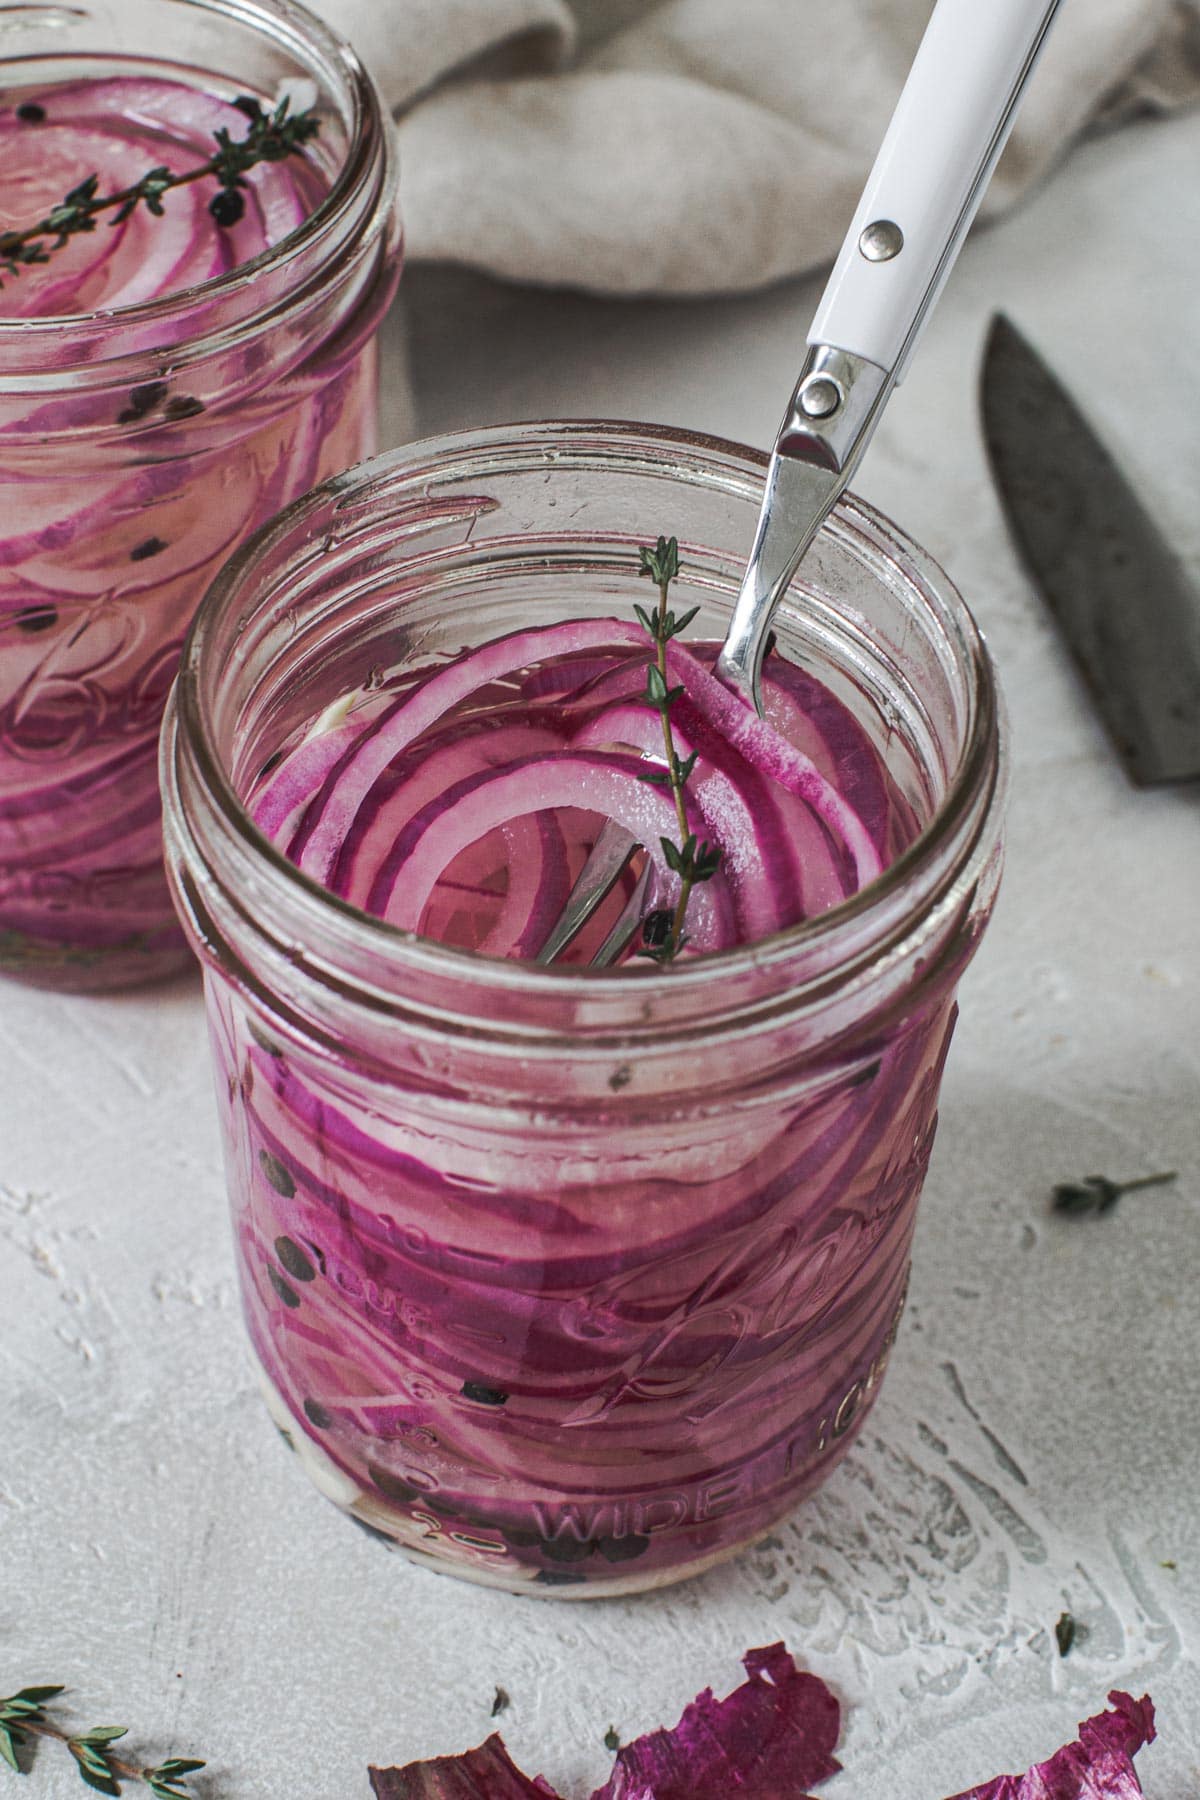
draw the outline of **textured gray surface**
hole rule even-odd
[[[1200,1106],[1199,791],[1129,789],[1006,542],[979,444],[972,385],[989,309],[1001,302],[1077,388],[1105,379],[1088,404],[1148,484],[1165,447],[1158,515],[1196,553],[1200,115],[1096,142],[1022,212],[972,243],[873,451],[860,486],[946,563],[987,629],[1007,687],[1015,748],[1008,873],[995,921],[966,983],[918,1237],[911,1302],[882,1397],[862,1440],[822,1494],[755,1552],[693,1584],[642,1600],[575,1606],[517,1601],[414,1569],[351,1527],[311,1490],[266,1421],[242,1352],[197,984],[111,1000],[62,999],[7,986],[0,995],[6,1073],[0,1098],[0,1694],[33,1680],[69,1683],[88,1722],[130,1722],[147,1754],[191,1751],[211,1759],[213,1797],[328,1800],[368,1793],[364,1765],[456,1750],[484,1736],[497,1682],[513,1700],[501,1723],[517,1760],[582,1796],[607,1770],[603,1736],[669,1723],[701,1686],[731,1687],[743,1648],[781,1637],[848,1702],[842,1774],[824,1790],[833,1799],[930,1800],[1051,1751],[1116,1683],[1155,1695],[1162,1736],[1141,1762],[1152,1800],[1185,1800],[1200,1790],[1200,1355]],[[815,294],[804,288],[694,307],[515,292],[447,271],[418,271],[406,284],[417,424],[425,430],[554,412],[656,417],[763,443],[773,432]],[[1116,1177],[1178,1167],[1179,1183],[1126,1200],[1109,1219],[1063,1222],[1047,1215],[1048,1185],[1098,1169]],[[81,1791],[68,1759],[47,1750],[21,1793],[62,1797]],[[1077,1647],[1060,1660],[1051,1633],[1065,1607],[1080,1621]],[[392,333],[391,435],[405,416],[397,332]]]

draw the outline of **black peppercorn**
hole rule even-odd
[[[242,195],[236,188],[222,188],[210,200],[208,208],[210,214],[219,226],[227,228],[234,226],[240,221],[244,213],[244,200]]]

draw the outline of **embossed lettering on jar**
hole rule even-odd
[[[220,131],[240,143],[264,111],[311,112],[319,129],[294,155],[261,160],[228,195],[211,176],[162,194],[160,216],[141,203],[126,217],[110,208],[38,261],[0,269],[0,972],[52,986],[100,990],[160,976],[188,959],[163,877],[155,756],[159,723],[184,633],[206,585],[228,554],[281,506],[376,448],[376,328],[394,289],[399,251],[391,128],[354,54],[310,14],[266,0],[130,0],[94,11],[85,3],[71,8],[23,7],[5,29],[0,77],[0,231],[27,231],[92,173],[101,196],[122,191],[155,167],[180,175],[210,160]]]
[[[777,617],[777,653],[816,679],[855,716],[915,827],[885,872],[845,902],[772,936],[660,969],[533,968],[401,932],[324,892],[264,840],[244,803],[313,717],[345,719],[341,699],[510,632],[569,618],[633,615],[639,546],[667,528],[680,537],[679,610],[698,604],[697,635],[720,640],[756,520],[763,460],[740,447],[657,428],[578,423],[469,433],[379,459],[294,506],[217,580],[192,634],[162,743],[169,867],[182,917],[202,958],[245,1316],[269,1407],[323,1492],[433,1566],[519,1591],[581,1597],[633,1591],[693,1574],[763,1534],[836,1466],[876,1400],[903,1306],[918,1195],[927,1165],[959,978],[983,932],[999,877],[1002,782],[998,703],[989,663],[969,614],[941,571],[880,516],[846,501],[823,532]]]

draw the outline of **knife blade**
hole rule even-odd
[[[1012,537],[1070,648],[1131,779],[1140,786],[1200,777],[1200,591],[1114,459],[1060,382],[1007,318],[997,313],[992,319],[983,364],[980,404],[988,456]]]

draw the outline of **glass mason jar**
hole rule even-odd
[[[611,972],[494,960],[399,931],[334,898],[286,861],[252,824],[239,798],[294,730],[366,679],[528,626],[586,614],[629,616],[640,589],[636,546],[675,532],[683,565],[672,604],[703,609],[688,635],[722,636],[755,525],[766,459],[737,445],[651,426],[571,422],[512,426],[420,443],[328,482],[261,533],[217,578],[191,632],[163,735],[168,874],[204,974],[245,1319],[270,1410],[320,1489],[429,1565],[513,1590],[581,1596],[627,1593],[699,1572],[764,1533],[837,1464],[875,1399],[904,1301],[916,1204],[930,1150],[958,980],[984,929],[999,878],[1002,787],[999,702],[988,657],[967,609],[938,567],[874,510],[847,498],[821,533],[776,618],[777,649],[819,676],[863,723],[922,828],[880,879],[839,907],[767,940],[673,965]]]
[[[374,88],[350,48],[303,8],[278,0],[77,0],[69,7],[31,4],[4,10],[0,81],[5,106],[50,83],[138,75],[189,83],[230,99],[242,94],[317,108],[321,132],[304,154],[315,159],[329,189],[314,211],[272,247],[222,275],[142,303],[68,316],[0,319],[0,971],[49,986],[99,990],[157,977],[188,961],[163,876],[156,768],[157,729],[184,633],[206,585],[234,548],[291,499],[377,448],[375,330],[395,288],[399,247],[394,136]]]

